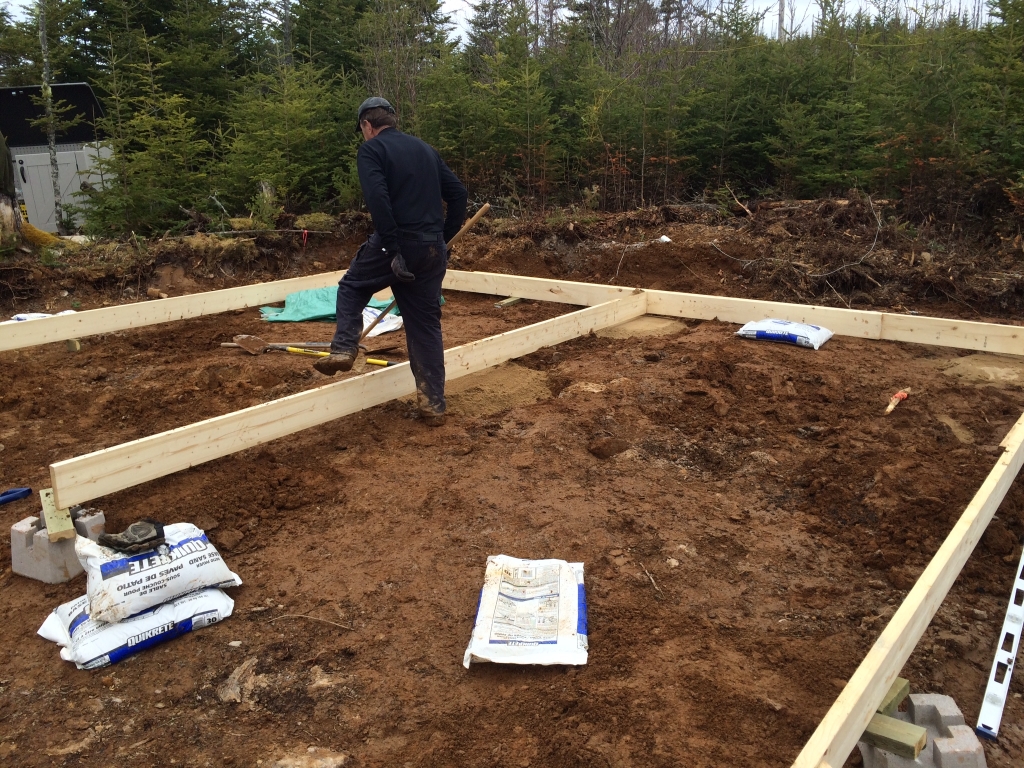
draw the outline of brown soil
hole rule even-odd
[[[271,765],[277,758],[347,753],[364,766],[788,766],[990,470],[1001,438],[1024,409],[1024,369],[1012,359],[937,348],[834,338],[819,351],[738,340],[726,323],[641,323],[638,336],[615,332],[562,344],[452,385],[452,419],[439,430],[420,425],[405,402],[388,404],[95,501],[115,530],[144,515],[204,526],[241,578],[233,618],[101,671],[78,671],[34,633],[52,607],[82,594],[83,579],[52,587],[9,574],[9,537],[0,539],[0,600],[6,616],[0,642],[0,764],[23,766]],[[0,354],[0,486],[46,487],[49,463],[320,385],[306,358],[273,353],[256,358],[218,345],[240,332],[274,340],[327,340],[330,324],[267,324],[247,310],[88,339],[76,355],[60,344]],[[461,667],[488,553],[585,562],[589,602],[590,662],[583,668]],[[976,716],[1024,534],[1024,493],[1016,485],[904,670],[915,691],[952,694],[971,724]],[[459,249],[461,267],[610,281],[620,260],[619,284],[786,298],[770,280],[727,271],[701,244],[724,232],[716,224],[672,224],[634,239],[668,234],[675,243],[632,250],[540,245],[524,237],[476,236]],[[526,302],[498,311],[492,297],[452,293],[443,314],[447,347],[569,312],[568,306]],[[985,744],[989,766],[1014,766],[1024,761],[1024,683],[1016,677],[998,745]],[[85,308],[116,299],[109,285],[91,289],[48,284],[31,309],[61,309],[78,293]],[[224,286],[185,266],[152,278],[170,292]],[[256,659],[239,703],[220,703],[215,690],[247,659]],[[292,263],[305,272],[342,265],[352,249],[327,246]],[[3,529],[38,510],[31,498],[1,507]],[[909,386],[913,394],[888,417],[881,416],[890,394]],[[930,314],[958,314],[961,304],[945,299]],[[375,346],[404,342],[401,333],[376,339]]]

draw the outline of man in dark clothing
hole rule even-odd
[[[443,425],[446,406],[444,394],[445,373],[438,297],[447,264],[446,242],[458,232],[465,218],[467,190],[432,147],[419,139],[398,131],[394,109],[385,99],[375,98],[365,100],[358,111],[357,126],[365,140],[357,152],[357,167],[362,190],[376,230],[360,248],[339,285],[337,301],[337,329],[331,344],[331,355],[314,363],[316,370],[329,375],[350,370],[358,354],[358,340],[362,330],[362,312],[374,293],[390,286],[403,317],[411,368],[416,382],[419,411],[428,425]],[[447,204],[447,215],[443,213],[442,201]]]

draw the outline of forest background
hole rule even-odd
[[[89,82],[106,110],[97,127],[114,154],[102,163],[104,186],[90,193],[85,230],[100,235],[161,232],[184,225],[186,210],[272,219],[279,210],[337,212],[362,202],[355,167],[355,107],[369,94],[383,94],[397,106],[403,129],[435,145],[477,200],[489,199],[513,215],[556,209],[619,210],[688,200],[845,194],[849,190],[915,201],[917,216],[967,215],[995,193],[998,205],[1024,199],[1024,0],[992,0],[985,12],[943,4],[911,7],[889,0],[850,14],[835,0],[819,0],[814,26],[780,40],[766,38],[762,15],[736,0],[480,0],[461,40],[435,0],[43,0],[54,82]],[[29,6],[21,20],[0,9],[0,85],[39,84],[42,72],[37,7]]]

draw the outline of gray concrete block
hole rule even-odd
[[[935,738],[934,752],[935,764],[938,768],[986,768],[986,761],[983,747],[973,729],[966,725],[954,725],[949,728],[950,738]]]
[[[103,512],[93,509],[83,509],[79,507],[71,510],[74,525],[78,535],[97,541],[100,535],[105,532],[105,516]]]
[[[66,582],[84,572],[75,553],[75,539],[66,539],[51,543],[40,517],[28,517],[14,524],[11,529],[12,572],[50,584]],[[95,510],[84,510],[79,508],[71,512],[77,534],[95,540],[104,532],[105,518],[102,512]]]
[[[943,730],[955,725],[965,725],[965,720],[961,712],[951,697],[937,694],[911,694],[908,699],[907,713],[911,722],[927,727],[934,726],[938,729]]]
[[[937,694],[911,694],[908,699],[907,712],[895,712],[892,717],[924,727],[928,730],[928,742],[916,761],[898,756],[862,742],[857,743],[862,756],[865,768],[987,768],[983,748],[974,731],[966,725],[963,715],[951,697]]]

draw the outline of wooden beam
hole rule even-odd
[[[288,294],[298,291],[329,286],[337,283],[345,271],[339,271],[163,299],[139,302],[16,323],[0,325],[0,352],[10,350],[168,322],[282,301]]]
[[[75,538],[77,534],[68,508],[58,507],[55,503],[53,489],[48,488],[40,490],[43,522],[50,542],[56,542],[62,540]]]
[[[1024,356],[1024,327],[786,303],[664,291],[648,291],[651,314],[739,323],[771,317],[826,326],[838,335],[920,343]],[[280,301],[291,292],[334,285],[345,272],[339,271],[153,301],[147,301],[0,326],[0,352],[8,350],[190,318]],[[629,295],[633,288],[495,273],[448,270],[442,287],[446,289],[586,306],[592,306]]]
[[[841,766],[849,755],[957,577],[995,513],[1024,462],[1024,414],[1000,443],[1004,450],[986,479],[912,589],[793,763],[793,768],[820,768],[824,766]]]
[[[881,714],[891,716],[897,711],[900,705],[906,699],[910,692],[910,684],[908,680],[903,678],[897,677],[890,687],[889,691],[884,696],[876,711]]]
[[[499,296],[523,298],[584,306],[592,306],[629,295],[635,290],[631,287],[615,286],[495,273],[447,270],[442,287],[447,290],[455,290]]]
[[[416,387],[407,362],[325,386],[50,465],[50,472],[57,504],[71,506],[151,480],[413,393]],[[555,344],[560,343],[646,314],[647,294],[639,292],[626,297],[447,350],[445,356],[447,379],[454,379]]]
[[[840,336],[940,345],[979,351],[1024,355],[1024,327],[870,311],[655,290],[647,290],[650,314],[697,319],[717,320],[739,324],[770,317],[825,326]],[[583,305],[593,305],[626,294],[631,288],[493,273],[449,270],[444,283],[445,289]]]
[[[741,324],[751,321],[772,318],[823,326],[839,335],[870,339],[880,339],[882,326],[882,313],[876,312],[827,307],[663,291],[649,291],[649,312],[653,314],[728,322]]]
[[[952,347],[1003,354],[1024,355],[1024,327],[922,316],[915,316],[886,313],[882,315],[882,330],[881,339]]]
[[[523,301],[523,299],[519,297],[509,297],[495,303],[494,306],[495,308],[502,309],[519,303]]]
[[[925,747],[927,740],[927,729],[921,726],[907,722],[886,715],[875,713],[860,739],[874,746],[910,760],[916,760],[920,753]]]

